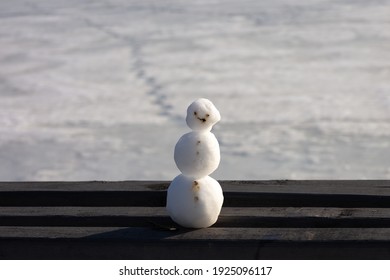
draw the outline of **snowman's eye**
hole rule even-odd
[[[195,110],[194,115],[197,115],[197,112]]]

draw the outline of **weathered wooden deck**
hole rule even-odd
[[[225,197],[224,207],[217,223],[210,228],[195,230],[181,228],[171,221],[165,210],[166,190],[170,182],[124,181],[120,182],[0,182],[0,259],[390,259],[390,181],[283,181],[221,181]]]

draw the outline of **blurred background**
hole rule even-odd
[[[222,119],[213,130],[221,145],[221,164],[212,177],[221,179],[390,179],[390,1],[283,0],[279,1],[233,0],[162,1],[110,0],[8,0],[0,2],[0,181],[38,180],[170,180],[180,173],[173,160],[173,149],[178,139],[189,130],[185,123],[186,108],[194,100],[201,97],[210,99],[221,112]]]

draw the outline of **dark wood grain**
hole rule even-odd
[[[221,181],[225,199],[221,214],[216,224],[206,229],[191,230],[180,227],[170,219],[165,210],[166,194],[169,182],[149,181],[133,181],[111,182],[98,181],[84,182],[0,182],[0,259],[268,259],[390,259],[390,182],[385,180],[357,181],[299,181],[277,180],[273,181]]]
[[[390,195],[390,180],[307,180],[303,181],[295,180],[280,180],[258,181],[222,181],[221,179],[220,183],[224,191],[229,192],[233,191],[246,192],[296,193],[343,194],[383,195]],[[169,181],[88,181],[84,182],[0,182],[0,193],[8,191],[16,192],[35,191],[56,191],[60,192],[65,191],[80,191],[84,192],[93,191],[102,191],[106,192],[115,191],[166,191],[170,183]]]
[[[224,207],[217,222],[213,227],[242,227],[246,228],[253,227],[261,228],[272,227],[308,227],[359,228],[363,227],[368,228],[377,227],[390,228],[390,209],[386,208],[335,208],[311,207],[307,208],[281,207],[268,208],[264,207],[254,208]],[[0,207],[0,226],[89,226],[124,227],[128,226],[147,227],[158,225],[165,225],[171,227],[177,227],[168,216],[165,208],[161,207],[50,207]]]

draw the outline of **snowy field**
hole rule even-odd
[[[212,176],[217,179],[390,179],[390,1],[372,0],[345,1],[325,0],[284,0],[280,1],[232,0],[163,1],[111,0],[6,0],[0,2],[0,180],[124,180],[135,179],[170,180],[180,173],[173,160],[173,148],[180,136],[189,131],[184,121],[187,106],[198,97],[210,98],[221,112],[222,120],[213,130],[221,145],[221,164]]]

